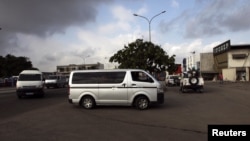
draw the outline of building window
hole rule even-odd
[[[59,72],[64,72],[64,68],[59,68]]]
[[[248,56],[245,54],[232,54],[232,58],[235,59],[244,59]]]

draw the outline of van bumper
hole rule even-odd
[[[157,93],[157,103],[159,104],[163,104],[164,102],[164,93]]]
[[[44,85],[48,88],[49,87],[53,87],[54,88],[58,86],[57,83],[47,83]]]
[[[68,99],[68,101],[70,104],[74,104],[73,103],[72,99]]]
[[[185,89],[203,89],[203,85],[185,85],[187,86],[181,86]]]
[[[16,94],[19,96],[25,96],[28,95],[26,96],[31,95],[44,95],[44,89],[42,88],[34,88],[30,89],[18,89],[16,90]]]

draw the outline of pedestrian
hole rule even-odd
[[[223,84],[223,76],[221,72],[219,75],[219,78],[220,84]]]

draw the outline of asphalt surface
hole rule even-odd
[[[100,106],[92,110],[86,110],[78,106],[72,105],[67,102],[67,88],[61,89],[46,89],[46,96],[43,98],[27,98],[20,100],[15,96],[15,89],[0,89],[0,141],[7,141],[73,141],[77,140],[92,141],[126,141],[130,140],[145,141],[207,141],[207,126],[210,124],[250,124],[250,102],[249,83],[239,83],[225,82],[223,85],[215,82],[206,82],[204,93],[189,92],[184,94],[179,91],[179,87],[168,87],[165,96],[165,103],[162,105],[153,105],[150,109],[142,111],[137,110],[131,107],[109,106]]]

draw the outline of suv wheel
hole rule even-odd
[[[181,92],[184,93],[188,91],[182,86],[181,87]]]
[[[196,77],[193,77],[189,78],[189,83],[192,85],[197,85],[199,83],[199,79]]]
[[[204,89],[202,88],[200,88],[198,92],[201,93],[203,93]]]

